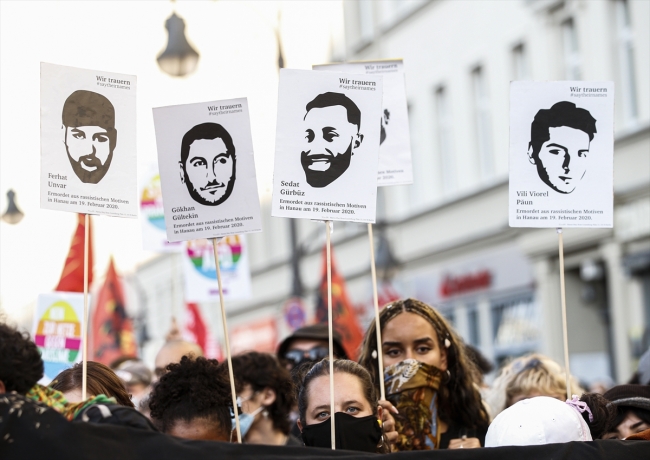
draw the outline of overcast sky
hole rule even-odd
[[[18,225],[0,224],[0,306],[12,320],[23,323],[31,314],[30,307],[39,293],[52,291],[59,278],[76,224],[76,214],[40,209],[40,108],[39,67],[42,62],[137,75],[137,152],[139,169],[147,168],[156,157],[152,107],[242,97],[248,97],[259,189],[263,199],[269,196],[272,176],[277,94],[277,48],[274,29],[277,25],[278,11],[282,13],[281,30],[286,67],[308,69],[315,63],[327,62],[333,41],[339,41],[342,33],[342,7],[340,1],[213,1],[192,2],[146,1],[71,1],[0,1],[0,213],[7,209],[6,191],[13,188],[25,217]],[[141,227],[136,219],[94,217],[94,271],[96,279],[103,277],[112,253],[120,273],[133,271],[137,264],[155,255],[141,250]],[[201,56],[197,72],[186,78],[172,78],[159,70],[155,59],[168,42],[164,23],[174,8],[186,22],[186,35]]]

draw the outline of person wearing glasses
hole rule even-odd
[[[298,329],[291,335],[284,339],[278,347],[278,358],[283,365],[290,371],[304,363],[311,362],[316,362],[329,357],[328,338],[328,324],[315,324]],[[349,359],[342,345],[342,339],[339,333],[334,330],[333,337],[333,353],[335,358],[342,359]]]

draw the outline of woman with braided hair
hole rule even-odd
[[[466,354],[464,343],[438,311],[423,302],[410,298],[393,302],[384,307],[379,316],[382,344],[384,375],[379,375],[375,321],[371,323],[364,337],[359,361],[371,374],[378,388],[380,378],[384,378],[387,400],[381,403],[386,410],[396,406],[398,413],[392,410],[399,437],[393,448],[397,451],[466,448],[482,447],[489,423],[489,418],[475,383],[479,381],[479,371]]]

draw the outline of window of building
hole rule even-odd
[[[526,80],[530,80],[530,76],[528,66],[526,51],[526,49],[523,43],[520,43],[512,49],[513,76],[516,81]]]
[[[477,146],[479,157],[482,178],[487,178],[492,176],[494,171],[492,148],[490,113],[490,106],[488,97],[487,84],[484,70],[480,65],[472,70],[472,78],[476,131]]]
[[[580,80],[582,76],[581,71],[581,56],[580,56],[578,39],[574,19],[570,18],[561,23],[565,78],[567,80]]]
[[[480,335],[479,316],[478,309],[476,305],[470,305],[467,310],[468,326],[469,332],[468,341],[472,346],[480,347]]]
[[[495,357],[514,356],[533,351],[537,349],[540,332],[538,325],[537,309],[532,295],[524,295],[492,302],[492,319],[494,337]]]
[[[436,132],[438,140],[443,188],[445,193],[453,192],[456,188],[456,173],[455,162],[452,143],[453,130],[449,102],[446,88],[443,86],[439,86],[435,93],[436,123]]]
[[[634,65],[634,58],[633,35],[632,31],[629,4],[628,0],[616,0],[615,5],[617,49],[618,56],[622,98],[624,115],[624,122],[628,125],[635,124],[637,120],[637,114],[636,87]]]

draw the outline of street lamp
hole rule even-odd
[[[395,273],[399,265],[399,262],[394,255],[389,241],[386,235],[385,224],[377,222],[378,236],[378,243],[375,260],[378,277],[381,280],[385,282],[390,280]]]
[[[2,220],[10,224],[16,224],[20,222],[24,216],[24,212],[20,211],[16,204],[15,199],[15,192],[11,189],[5,194],[7,195],[8,203],[7,209],[2,216]]]
[[[199,54],[189,43],[185,35],[185,21],[174,12],[166,21],[165,26],[168,32],[168,43],[166,49],[158,55],[157,61],[161,69],[168,74],[174,76],[184,76],[191,73],[196,69],[199,58]]]

